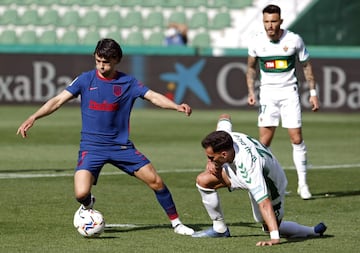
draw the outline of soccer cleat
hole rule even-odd
[[[309,190],[309,189],[308,185],[304,184],[306,185],[299,186],[297,190],[297,192],[300,196],[302,199],[306,200],[311,199],[312,196]]]
[[[195,232],[194,231],[193,229],[188,227],[181,223],[179,223],[179,224],[175,226],[174,231],[176,233],[182,235],[191,235]]]
[[[319,236],[323,236],[324,232],[326,231],[327,227],[323,222],[321,222],[314,227],[314,231],[315,233],[321,235]]]
[[[192,235],[192,237],[199,238],[215,238],[226,237],[230,237],[230,232],[228,228],[227,229],[224,233],[220,233],[215,231],[213,228],[209,228],[209,229],[196,232]]]

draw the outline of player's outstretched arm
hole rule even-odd
[[[65,90],[63,92],[47,101],[42,107],[33,114],[26,119],[20,126],[17,131],[17,134],[21,134],[22,137],[25,138],[27,137],[27,132],[34,124],[37,119],[44,117],[52,113],[58,109],[62,105],[73,97],[73,95],[69,92]]]
[[[183,103],[181,104],[177,104],[163,95],[154,91],[150,90],[145,94],[145,96],[144,97],[153,104],[161,108],[175,110],[179,112],[183,112],[188,116],[190,116],[192,112],[192,111],[191,107],[187,104]]]

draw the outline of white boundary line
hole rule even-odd
[[[72,177],[74,173],[1,173],[1,170],[0,172],[0,179],[20,179],[35,178],[39,178],[64,177]],[[360,167],[360,164],[341,164],[339,165],[321,165],[317,166],[309,165],[309,169],[311,170],[318,169],[331,169],[340,168],[338,169],[345,168]],[[178,173],[195,172],[199,172],[202,170],[194,169],[180,169],[176,170],[159,170],[158,172],[159,174],[166,173]],[[126,175],[126,174],[120,171],[116,171],[118,172],[102,172],[101,175]],[[296,169],[293,167],[284,167],[285,170],[291,170]]]
[[[106,223],[105,228],[116,228],[114,227],[121,228],[133,228],[142,227],[142,226],[134,224],[107,224]]]

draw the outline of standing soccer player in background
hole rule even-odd
[[[195,231],[181,223],[171,193],[149,160],[140,152],[136,148],[129,138],[129,128],[130,116],[134,102],[139,97],[148,101],[161,108],[175,110],[189,116],[192,111],[190,106],[186,104],[178,105],[164,96],[151,90],[133,77],[116,70],[116,65],[122,60],[122,50],[119,44],[111,39],[102,39],[97,44],[94,54],[96,69],[81,74],[62,92],[48,101],[37,111],[21,124],[16,133],[27,138],[27,132],[33,125],[37,119],[44,117],[54,112],[71,99],[81,96],[81,103],[82,125],[80,147],[77,166],[75,170],[74,183],[75,196],[80,205],[79,212],[84,209],[93,208],[95,199],[91,192],[92,185],[96,185],[101,169],[105,164],[109,163],[144,182],[149,188],[153,190],[159,203],[167,214],[176,233],[184,235],[190,235]]]
[[[251,43],[249,43],[248,54],[247,84],[248,88],[248,104],[252,106],[256,104],[255,90],[256,68],[257,62],[259,61],[261,80],[259,98],[260,107],[258,119],[259,135],[260,142],[269,148],[281,117],[282,127],[287,128],[293,148],[293,160],[297,171],[298,179],[298,193],[302,199],[310,199],[312,196],[309,189],[306,178],[307,170],[307,150],[302,135],[302,127],[301,108],[298,90],[298,82],[295,72],[295,64],[297,59],[302,64],[305,78],[309,87],[310,93],[309,101],[312,107],[312,111],[316,112],[319,108],[319,103],[316,90],[316,84],[309,58],[309,54],[300,36],[290,31],[280,28],[283,20],[281,18],[281,9],[275,5],[268,5],[263,10],[263,22],[265,31],[259,33]]]

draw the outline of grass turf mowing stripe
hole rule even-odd
[[[38,173],[34,174],[30,173],[1,173],[0,171],[0,179],[17,179],[36,178],[57,177],[68,177],[73,176],[73,173]],[[342,164],[338,165],[320,165],[314,166],[310,165],[309,168],[310,170],[319,169],[333,169],[340,168],[338,169],[347,168],[353,168],[360,167],[360,164]],[[159,170],[158,172],[159,174],[164,173],[178,173],[195,172],[199,171],[200,172],[202,170],[194,169],[186,169],[182,170],[180,169],[177,169],[173,170]],[[126,174],[120,171],[116,172],[102,172],[101,175],[126,175]],[[294,167],[282,167],[286,170],[295,169]]]

